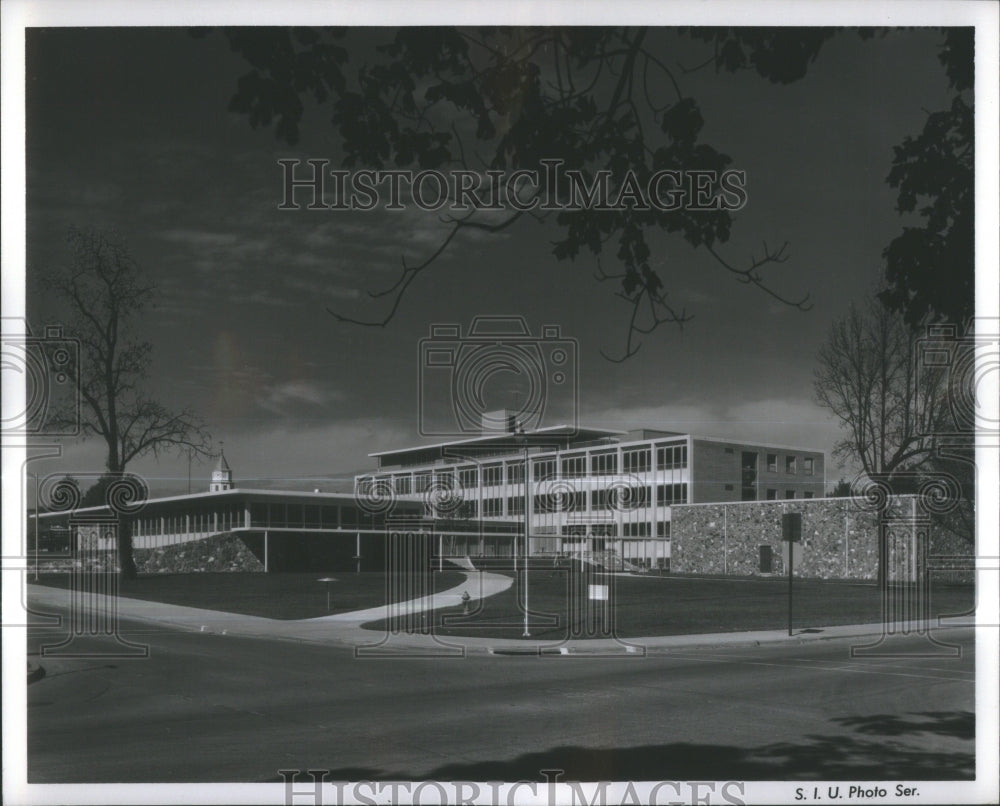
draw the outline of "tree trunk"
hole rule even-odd
[[[137,570],[134,559],[132,535],[132,522],[130,518],[121,517],[117,527],[117,543],[120,574],[122,579],[133,580],[137,578]]]

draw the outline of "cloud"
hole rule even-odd
[[[325,407],[331,403],[343,400],[345,396],[341,391],[322,387],[319,383],[305,380],[295,380],[273,385],[266,389],[262,390],[258,397],[259,406],[279,414],[301,406]]]

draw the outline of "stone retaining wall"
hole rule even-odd
[[[238,535],[226,533],[194,541],[156,548],[134,550],[134,559],[139,573],[250,572],[264,572],[264,566]]]
[[[878,513],[859,498],[827,498],[696,505],[674,505],[671,514],[671,564],[673,572],[746,576],[761,575],[761,546],[769,546],[772,553],[772,574],[787,573],[782,553],[782,515],[788,511],[802,514],[801,555],[795,564],[795,576],[826,579],[876,580],[878,565]],[[955,537],[930,526],[928,516],[921,511],[914,496],[897,496],[891,503],[891,514],[900,520],[890,530],[890,566],[902,574],[913,562],[914,535],[928,542],[927,552],[933,565],[935,555],[972,554],[972,547]],[[972,581],[971,572],[936,572],[949,581]]]

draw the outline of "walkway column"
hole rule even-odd
[[[269,570],[269,537],[268,532],[266,529],[264,532],[264,571],[266,574]]]

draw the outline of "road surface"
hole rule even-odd
[[[129,640],[150,645],[147,659],[38,657],[39,644],[59,641],[59,631],[29,629],[29,652],[47,674],[28,688],[29,782],[278,782],[280,769],[326,769],[330,780],[544,780],[542,769],[563,769],[567,780],[955,779],[974,775],[974,647],[971,632],[951,631],[946,636],[962,645],[961,658],[851,659],[846,639],[784,646],[684,648],[642,656],[574,657],[357,658],[347,647],[194,632],[126,620],[121,629]],[[102,639],[91,647],[101,653],[110,645]]]

